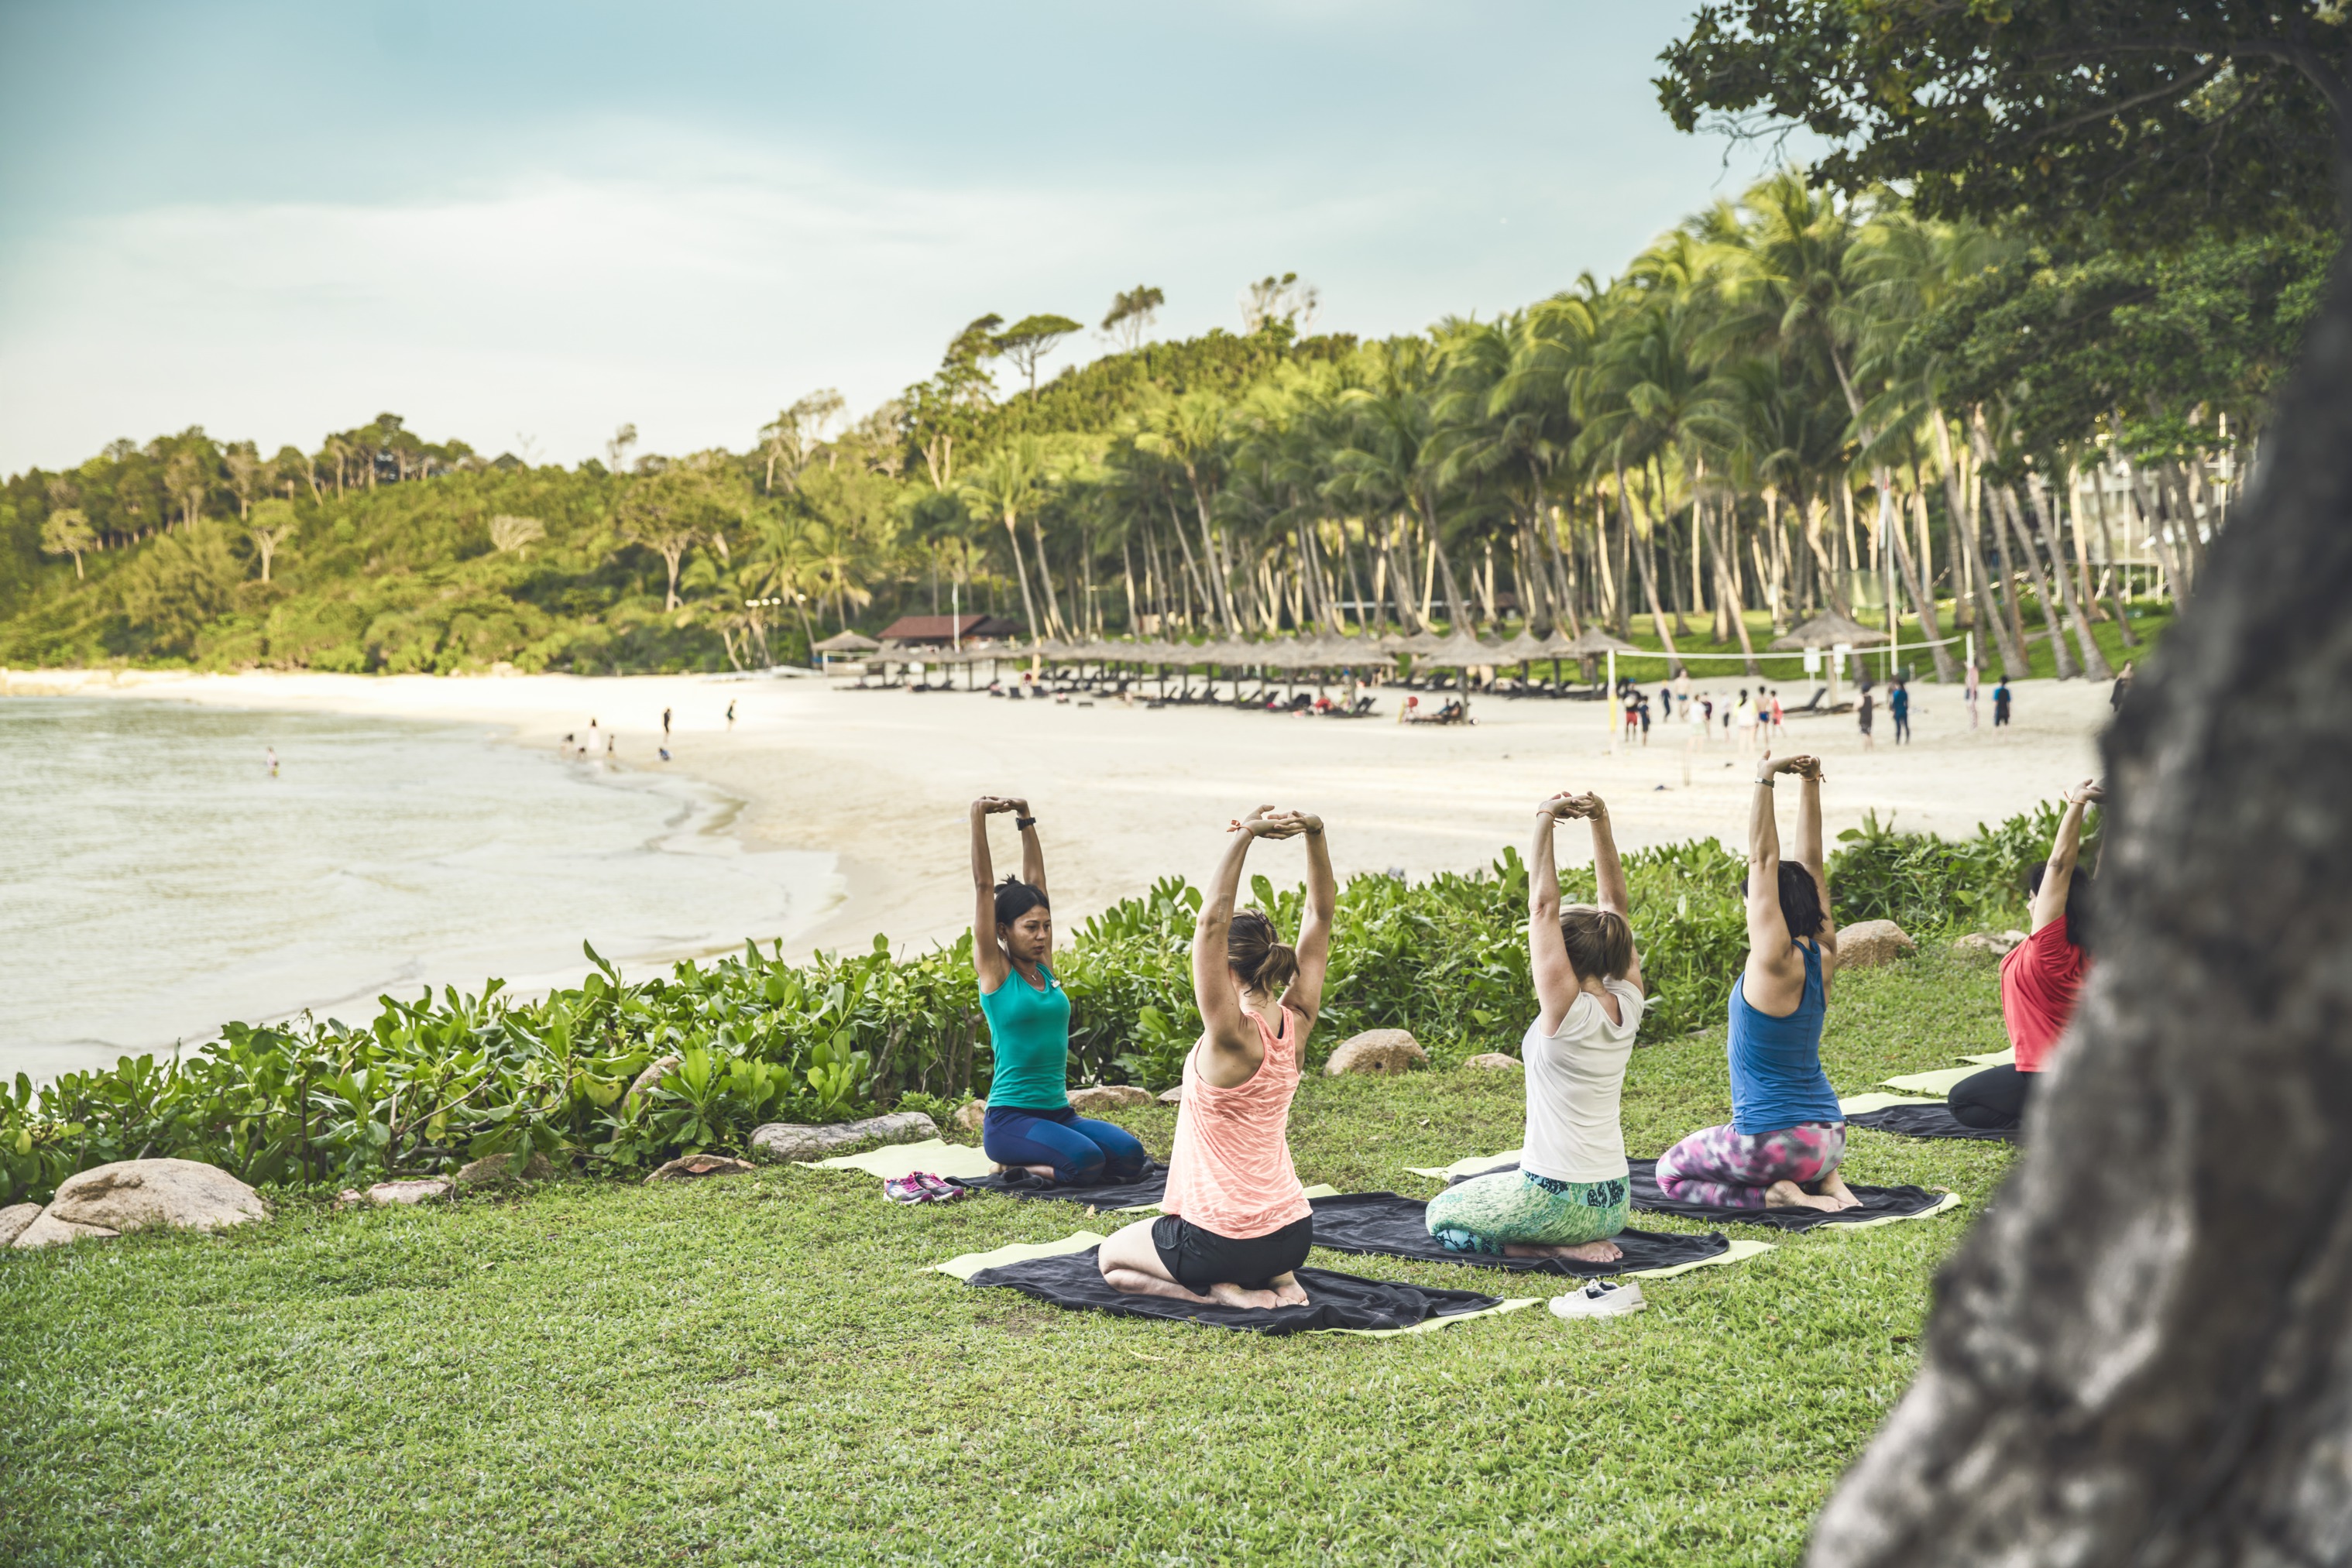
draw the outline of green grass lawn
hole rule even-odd
[[[1911,1376],[1930,1280],[2012,1157],[2004,1145],[1911,1142],[1858,1131],[1846,1166],[1856,1181],[1950,1186],[1968,1207],[1929,1221],[1787,1237],[1757,1260],[1648,1284],[1652,1311],[1630,1320],[1566,1324],[1538,1309],[1403,1338],[1257,1335],[1066,1312],[925,1270],[952,1254],[1108,1227],[1075,1206],[986,1197],[943,1208],[896,1208],[861,1175],[789,1169],[680,1186],[569,1183],[436,1210],[347,1213],[287,1203],[276,1222],[219,1238],[151,1235],[0,1258],[0,1554],[6,1564],[1225,1563],[1790,1563],[1814,1511]],[[1301,1176],[1348,1189],[1435,1190],[1401,1169],[1518,1145],[1518,1077],[1460,1071],[1390,1081],[1316,1079],[1298,1096],[1292,1133]],[[1994,967],[1937,952],[1838,981],[1824,1055],[1841,1092],[2001,1046]],[[1728,1113],[1719,1030],[1636,1052],[1625,1097],[1629,1147],[1645,1155]],[[1559,1281],[1318,1251],[1317,1266],[1502,1293],[1558,1293]],[[1123,1119],[1164,1155],[1174,1113],[1152,1107]]]

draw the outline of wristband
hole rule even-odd
[[[1772,776],[1764,776],[1757,779],[1756,783],[1769,789],[1775,788],[1776,780]]]
[[[1035,826],[1038,819],[1033,816],[1029,817],[1016,816],[1015,825],[1017,831],[1026,831]]]

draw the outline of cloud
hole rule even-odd
[[[492,450],[529,434],[544,455],[568,461],[596,450],[617,422],[637,422],[651,450],[748,444],[760,423],[801,392],[829,383],[867,406],[929,371],[951,332],[979,313],[1056,309],[1089,319],[1116,288],[1148,279],[1170,289],[1173,329],[1236,324],[1233,296],[1244,278],[1317,249],[1337,258],[1374,245],[1415,216],[1411,194],[1331,192],[1303,200],[1270,183],[1139,190],[923,185],[855,178],[832,166],[703,144],[647,154],[645,163],[693,173],[667,179],[642,172],[528,174],[496,191],[389,206],[350,202],[183,204],[61,224],[0,256],[9,284],[0,335],[0,468],[78,460],[108,439],[203,423],[216,434],[313,444],[322,433],[394,408],[431,438],[454,434]]]

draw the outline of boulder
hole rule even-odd
[[[2011,930],[1998,933],[1989,931],[1969,933],[1954,940],[1951,946],[1955,952],[1965,955],[1984,955],[2002,956],[2026,939],[2027,932]]]
[[[1408,1030],[1391,1029],[1362,1031],[1341,1043],[1328,1061],[1325,1071],[1328,1075],[1356,1074],[1391,1075],[1428,1065],[1427,1054]]]
[[[457,1189],[469,1190],[502,1184],[514,1179],[531,1181],[550,1179],[556,1173],[545,1155],[534,1151],[517,1171],[512,1168],[515,1156],[510,1155],[492,1155],[475,1160],[460,1169],[454,1178]]]
[[[0,1248],[11,1246],[42,1212],[42,1206],[35,1204],[25,1203],[0,1208]]]
[[[215,1230],[269,1216],[268,1208],[253,1188],[216,1166],[175,1157],[116,1162],[77,1173],[60,1184],[47,1209],[48,1217],[64,1223],[117,1232],[156,1227]]]
[[[31,1249],[88,1239],[111,1239],[120,1233],[110,1228],[63,1220],[44,1210],[22,1231],[11,1245],[16,1249]]]
[[[1887,964],[1916,950],[1916,943],[1894,922],[1886,920],[1871,920],[1843,927],[1837,931],[1836,965],[1839,969],[1870,967]]]
[[[976,1099],[963,1105],[955,1114],[954,1120],[957,1126],[964,1131],[976,1134],[982,1130],[987,1109],[987,1102],[983,1099]]]
[[[754,1172],[759,1168],[749,1161],[722,1155],[703,1154],[680,1157],[667,1163],[647,1176],[646,1182],[689,1180],[704,1177],[730,1176]]]
[[[351,1195],[376,1207],[412,1206],[449,1197],[454,1189],[454,1184],[447,1178],[417,1178],[389,1181],[373,1185],[362,1195]]]
[[[672,1054],[660,1057],[646,1066],[633,1082],[624,1099],[625,1109],[657,1084],[669,1072],[681,1065],[681,1057]]]
[[[1486,1052],[1469,1057],[1461,1064],[1466,1069],[1506,1071],[1522,1071],[1524,1064],[1518,1058],[1498,1052]]]
[[[1125,1085],[1096,1085],[1070,1092],[1067,1096],[1070,1105],[1083,1115],[1091,1115],[1100,1111],[1122,1107],[1152,1105],[1155,1102],[1152,1095],[1142,1088]]]
[[[828,1157],[866,1144],[888,1145],[917,1142],[939,1136],[939,1127],[928,1114],[917,1112],[899,1112],[848,1123],[821,1125],[771,1124],[757,1128],[751,1136],[751,1149],[772,1160],[804,1162]]]
[[[1171,1105],[1181,1105],[1183,1099],[1183,1088],[1181,1082],[1160,1093],[1158,1097],[1160,1103]]]

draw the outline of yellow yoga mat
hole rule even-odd
[[[1105,1236],[1083,1229],[1061,1239],[1044,1243],[1007,1245],[987,1252],[962,1254],[932,1267],[937,1270],[965,1281],[982,1270],[1024,1261],[1082,1252],[1105,1241]]]
[[[1885,1087],[1936,1097],[1947,1095],[1958,1082],[1976,1074],[1981,1068],[1973,1065],[1892,1077],[1881,1081]]]
[[[1841,1098],[1840,1103],[1841,1112],[1849,1117],[1874,1111],[1906,1105],[1926,1105],[1938,1103],[1940,1100],[1914,1095],[1875,1092]]]
[[[1981,1068],[2014,1064],[2015,1053],[2014,1047],[1996,1052],[1971,1055],[1963,1053],[1959,1059]]]
[[[855,1170],[887,1181],[921,1170],[947,1178],[978,1178],[994,1174],[997,1165],[977,1147],[949,1145],[936,1138],[917,1143],[889,1145],[857,1155],[834,1157],[808,1164],[812,1169]]]
[[[1457,1176],[1470,1176],[1517,1164],[1522,1157],[1522,1150],[1515,1149],[1486,1156],[1471,1156],[1442,1167],[1403,1167],[1411,1173],[1439,1180],[1445,1180]]]

